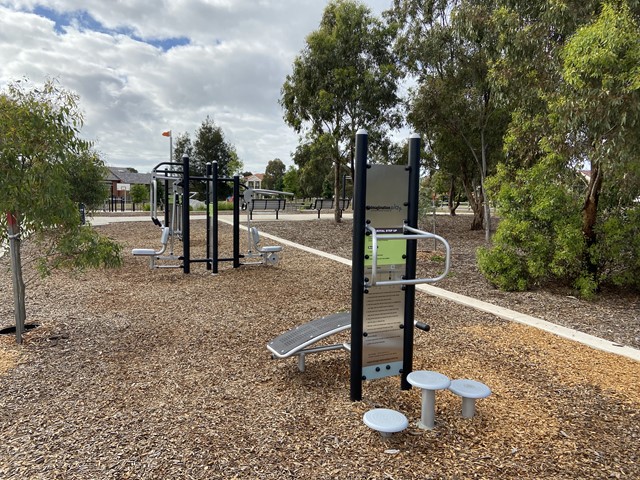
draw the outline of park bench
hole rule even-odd
[[[315,198],[312,206],[312,210],[316,210],[319,218],[320,216],[321,210],[334,210],[334,199]],[[349,208],[350,204],[350,198],[345,198],[343,199],[339,199],[339,210],[343,211]]]
[[[248,204],[243,204],[243,209],[248,209],[249,211],[250,219],[253,219],[253,211],[274,211],[276,215],[276,219],[278,219],[278,214],[280,210],[284,210],[286,205],[286,199],[281,198],[277,198],[255,199],[252,198]]]

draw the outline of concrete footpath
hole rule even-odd
[[[108,216],[102,215],[88,218],[88,221],[95,226],[106,225],[110,223],[144,221],[151,222],[149,215],[128,215],[124,212],[121,214],[115,214]],[[280,220],[285,221],[309,221],[318,219],[317,212],[311,213],[280,213],[277,220],[274,213],[258,214],[254,212],[253,221],[259,221],[259,222]],[[219,215],[220,221],[231,224],[233,216],[229,213],[224,213]],[[206,215],[202,213],[191,213],[190,218],[196,220],[206,219]],[[333,213],[322,213],[319,219],[333,219]],[[246,223],[247,217],[246,213],[241,212],[240,219],[241,223]],[[343,218],[348,219],[352,218],[352,213],[343,213]]]
[[[576,341],[594,348],[626,357],[640,362],[640,350],[613,342],[569,328],[557,325],[547,321],[470,297],[459,294],[431,285],[416,285],[416,290],[481,311],[494,315],[500,318],[531,326],[570,340]],[[299,249],[343,264],[351,267],[351,260],[308,247],[262,232],[261,236],[274,240],[284,245]],[[111,223],[133,221],[151,221],[148,216],[115,215],[113,216],[97,216],[89,220],[92,225],[105,225]],[[280,214],[278,219],[292,221],[309,221],[317,219],[317,213],[301,214]],[[254,214],[254,221],[267,221],[276,220],[275,215]],[[232,225],[233,221],[230,214],[219,216],[219,221]],[[202,219],[207,218],[202,214],[192,214],[191,219]],[[322,219],[332,219],[334,214],[320,214]],[[241,215],[241,222],[246,224],[246,215]],[[352,218],[351,213],[345,213],[343,218]]]

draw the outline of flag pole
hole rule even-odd
[[[173,160],[173,155],[172,136],[172,130],[168,130],[170,131],[166,131],[162,132],[162,135],[166,137],[169,137],[170,141],[170,153],[169,162],[172,162]]]
[[[165,168],[164,193],[164,206],[165,220],[164,224],[165,226],[169,225],[169,196],[168,192],[169,182],[166,177],[167,171]],[[173,160],[172,132],[172,130],[162,132],[162,136],[169,137],[170,143],[170,153],[169,162],[170,164]],[[170,169],[173,171],[173,168]]]

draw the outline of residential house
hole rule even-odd
[[[251,188],[258,189],[262,188],[262,182],[264,177],[264,173],[256,173],[258,174],[253,174],[250,176],[244,177],[244,181],[247,187]]]
[[[150,184],[152,177],[151,173],[134,173],[125,168],[117,167],[109,167],[107,176],[104,180],[111,185],[110,186],[111,196],[117,198],[128,198],[130,194],[126,193],[130,190],[131,185],[141,184],[146,185]]]

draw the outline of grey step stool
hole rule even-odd
[[[377,408],[368,411],[364,414],[363,419],[364,423],[371,428],[379,432],[384,437],[389,437],[394,433],[399,432],[407,428],[409,424],[406,416],[399,412],[391,409],[381,408]]]
[[[448,389],[453,393],[461,397],[462,399],[462,416],[465,418],[472,418],[475,413],[475,400],[488,397],[491,393],[490,388],[481,382],[467,379],[457,379],[452,381]]]
[[[407,375],[407,381],[412,385],[418,388],[422,389],[422,397],[421,418],[417,426],[422,429],[433,429],[435,424],[435,396],[436,390],[447,389],[450,385],[450,379],[446,376],[440,373],[433,371],[413,371]]]

